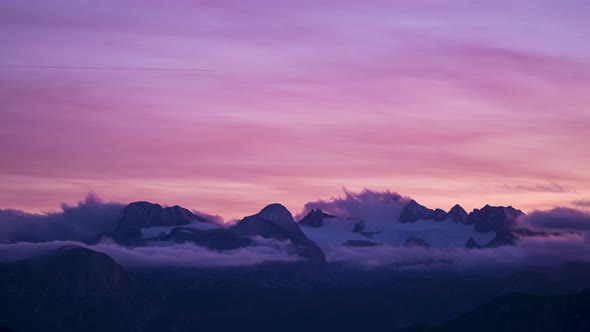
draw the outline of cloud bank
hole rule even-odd
[[[590,200],[577,200],[572,202],[573,205],[579,207],[590,207]]]
[[[89,245],[75,241],[50,241],[39,243],[26,242],[7,244],[0,244],[0,261],[14,261],[42,256],[56,252],[64,246],[74,245],[105,253],[110,256],[121,265],[132,268],[157,267],[217,267],[240,266],[250,266],[270,262],[293,262],[300,261],[300,257],[291,254],[288,249],[288,243],[284,242],[265,243],[261,241],[259,245],[235,250],[221,251],[215,251],[187,243],[180,244],[162,243],[133,248],[122,246],[106,240],[93,245]]]
[[[351,192],[344,188],[344,195],[336,198],[332,198],[328,200],[319,200],[306,203],[304,207],[303,212],[297,215],[297,220],[303,217],[312,210],[318,208],[329,214],[344,218],[352,218],[364,220],[393,220],[397,218],[406,204],[410,201],[410,197],[403,197],[398,193],[390,191],[376,191],[365,189],[359,193]]]
[[[388,266],[401,270],[443,270],[461,272],[471,272],[496,270],[497,272],[510,271],[516,269],[540,267],[539,268],[559,267],[569,262],[581,262],[590,263],[590,258],[587,254],[590,250],[590,244],[587,237],[582,234],[566,234],[560,235],[529,237],[523,238],[514,246],[506,246],[476,250],[456,248],[448,249],[442,249],[415,247],[394,247],[384,245],[380,246],[359,248],[342,246],[334,246],[324,247],[327,260],[331,262],[337,262],[369,269]]]
[[[32,214],[10,209],[0,210],[0,243],[13,242],[41,242],[59,240],[88,241],[95,239],[97,235],[114,229],[124,206],[120,203],[102,201],[95,193],[89,193],[84,200],[73,206],[62,204],[61,211],[38,214]]]
[[[545,230],[566,231],[590,231],[590,214],[577,210],[563,207],[559,207],[548,211],[535,211],[519,219],[519,220],[524,226],[528,226],[532,228]]]

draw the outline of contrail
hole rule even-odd
[[[142,67],[104,67],[82,66],[48,66],[26,65],[0,65],[0,68],[30,69],[54,69],[77,70],[95,70],[118,71],[163,71],[186,72],[213,72],[216,70],[210,69],[204,69],[182,68],[164,68]]]

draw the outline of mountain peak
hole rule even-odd
[[[141,229],[152,227],[165,227],[184,226],[194,222],[211,222],[207,219],[196,215],[187,209],[177,205],[170,207],[162,207],[161,205],[144,201],[140,201],[130,203],[124,208],[116,228],[111,235],[116,242],[129,245],[134,244],[141,240]]]
[[[511,206],[506,207],[502,206],[491,206],[487,204],[481,209],[474,209],[468,216],[468,223],[475,224],[475,230],[478,232],[503,231],[515,228],[518,218],[524,215],[523,211],[515,209]]]
[[[243,233],[250,235],[260,235],[264,237],[271,237],[279,239],[291,238],[294,236],[298,238],[305,238],[305,236],[300,229],[298,224],[294,220],[290,211],[280,204],[276,203],[267,206],[258,213],[254,215],[246,217],[237,223],[234,228]]]
[[[323,224],[323,220],[327,218],[337,218],[334,216],[326,213],[317,207],[316,209],[312,209],[306,216],[299,221],[299,224],[306,226],[313,227],[321,227]]]
[[[448,214],[451,218],[451,220],[455,222],[464,224],[467,222],[468,218],[468,213],[458,204],[456,204],[450,209]]]
[[[274,203],[269,205],[264,208],[257,214],[258,216],[275,222],[280,224],[284,224],[288,223],[295,222],[292,215],[288,209],[281,204],[277,203]]]
[[[400,214],[399,221],[403,223],[409,223],[414,222],[418,220],[425,219],[434,219],[435,211],[424,206],[420,204],[416,201],[413,198],[404,208]]]

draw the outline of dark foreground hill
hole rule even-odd
[[[155,309],[145,295],[132,282],[126,270],[106,254],[75,246],[63,248],[49,255],[30,260],[0,264],[0,322],[17,331],[140,331],[142,326],[154,313]]]
[[[442,275],[427,275],[420,271],[400,273],[394,269],[362,270],[333,265],[319,265],[312,262],[274,263],[240,267],[196,268],[153,267],[128,271],[105,254],[80,247],[68,246],[44,256],[27,260],[0,264],[0,325],[16,331],[246,331],[389,331],[415,324],[438,324],[478,307],[501,294],[521,291],[545,293],[549,290],[569,291],[590,286],[587,277],[574,281],[557,281],[537,273],[522,273],[506,277]],[[511,330],[506,324],[526,324],[526,317],[537,315],[538,325],[554,327],[553,331],[579,331],[574,329],[560,330],[559,327],[586,326],[588,309],[588,292],[581,295],[538,297],[522,300],[520,295],[504,298],[449,324],[451,331],[471,330],[484,331],[478,323],[499,327],[494,331]],[[413,331],[432,331],[418,328]]]
[[[590,289],[577,294],[544,296],[527,294],[511,294],[498,297],[489,303],[473,311],[441,325],[428,327],[422,326],[400,330],[400,332],[457,332],[470,331],[486,332],[509,331],[554,332],[577,332],[590,331]]]

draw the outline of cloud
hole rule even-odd
[[[180,244],[161,243],[143,247],[130,248],[106,241],[93,245],[87,245],[83,243],[74,241],[48,241],[50,242],[36,243],[26,242],[7,244],[0,244],[0,261],[15,261],[50,254],[65,246],[74,245],[105,253],[125,267],[216,267],[239,266],[250,266],[268,262],[294,262],[300,260],[299,256],[291,254],[287,248],[288,243],[275,241],[271,243],[260,241],[257,246],[225,251],[214,251],[188,243]]]
[[[56,240],[66,240],[87,241],[92,240],[99,234],[113,229],[123,209],[124,205],[120,203],[102,201],[95,193],[89,193],[84,200],[73,206],[62,204],[61,211],[38,214],[33,214],[11,209],[0,210],[0,243],[25,241],[30,242],[42,242]]]
[[[536,192],[548,192],[557,193],[576,192],[575,188],[571,186],[566,186],[560,185],[556,183],[551,183],[547,184],[522,185],[512,185],[506,184],[501,187],[511,190],[525,191]]]
[[[572,202],[573,205],[579,207],[590,207],[590,200],[577,200]]]
[[[397,218],[406,204],[409,202],[410,198],[402,196],[395,192],[389,191],[376,191],[365,189],[359,193],[355,193],[344,189],[344,196],[339,197],[328,200],[319,200],[306,203],[302,212],[295,217],[299,220],[312,210],[318,208],[329,214],[335,215],[344,218],[352,218],[366,220],[393,220]]]
[[[204,218],[218,224],[224,224],[225,222],[223,217],[219,215],[206,213],[207,212],[203,212],[196,210],[192,209],[191,212],[196,215]]]
[[[368,269],[387,266],[400,270],[445,270],[449,271],[483,273],[491,270],[508,271],[513,269],[543,267],[558,267],[568,262],[576,261],[590,263],[590,257],[586,254],[590,249],[590,244],[584,235],[570,233],[566,234],[523,238],[514,246],[505,246],[478,250],[457,248],[445,249],[414,247],[396,247],[384,245],[372,247],[364,247],[360,248],[335,245],[324,247],[327,260],[332,263],[337,262]]]
[[[535,211],[519,219],[519,221],[522,225],[537,229],[565,231],[590,231],[590,214],[577,210],[563,207],[559,207],[548,211]]]

